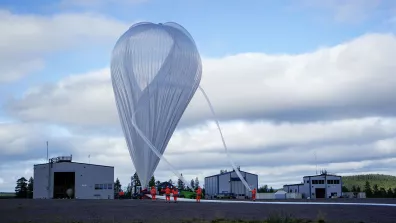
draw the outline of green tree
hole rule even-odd
[[[150,180],[149,183],[149,187],[152,188],[150,187],[155,186],[155,179],[154,175],[153,175]]]
[[[269,192],[272,193],[274,192],[274,189],[271,187],[270,186]]]
[[[258,188],[257,192],[260,193],[264,193],[268,192],[268,186],[267,185],[263,185],[265,186],[260,186],[262,187]]]
[[[196,177],[194,183],[194,188],[197,189],[198,188],[200,184],[199,183],[198,177]]]
[[[34,181],[33,177],[30,177],[29,182],[28,180],[27,188],[28,198],[33,198],[33,187]]]
[[[356,188],[356,192],[359,192],[357,193],[361,192],[361,190],[360,186],[357,186]]]
[[[349,192],[349,189],[345,186],[343,184],[342,188],[342,192]]]
[[[396,198],[396,186],[393,190],[393,198]]]
[[[366,181],[364,189],[365,194],[366,192],[366,197],[371,197],[373,196],[373,192],[371,188],[371,186],[369,182],[370,181]]]
[[[193,179],[191,179],[190,184],[190,186],[192,189],[196,187],[194,187],[195,184]]]
[[[114,193],[117,194],[118,197],[118,194],[121,190],[122,185],[121,184],[118,178],[117,178],[114,184]]]
[[[128,183],[128,185],[126,189],[125,197],[130,198],[131,198],[132,194],[132,188],[131,183]]]
[[[27,198],[28,192],[27,182],[26,178],[22,177],[17,180],[15,190],[17,199],[18,198]]]
[[[356,192],[357,190],[355,185],[353,185],[351,191],[352,192]]]
[[[381,187],[380,190],[380,197],[382,198],[386,198],[387,196],[387,190],[386,192],[385,188]]]
[[[180,179],[178,179],[177,184],[178,189],[180,190],[184,190],[185,188],[184,182]],[[182,177],[182,174],[181,175]]]
[[[390,187],[387,192],[387,196],[385,197],[389,198],[393,198],[393,196],[394,194],[392,189]]]
[[[134,191],[135,192],[137,191],[137,187],[142,185],[141,184],[138,174],[136,173],[138,172],[135,172],[132,178],[133,185]]]
[[[380,197],[380,192],[377,184],[374,184],[373,189],[373,197]]]

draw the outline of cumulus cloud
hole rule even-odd
[[[395,100],[393,96],[396,92],[395,64],[393,60],[396,50],[396,36],[389,34],[369,34],[333,47],[323,48],[311,53],[296,55],[271,55],[246,53],[218,59],[203,59],[204,70],[201,84],[207,92],[219,116],[223,121],[239,119],[244,120],[251,120],[264,118],[280,121],[299,121],[372,116],[391,116],[395,114]],[[27,92],[21,99],[16,99],[9,102],[8,109],[9,113],[24,121],[43,121],[58,122],[66,124],[97,125],[104,125],[119,124],[108,69],[68,77],[53,85],[40,87]],[[183,125],[198,123],[212,117],[201,93],[197,91],[182,120]]]
[[[350,174],[360,172],[370,172],[392,173],[393,165],[391,161],[396,159],[396,118],[370,117],[366,118],[319,122],[299,123],[276,123],[268,121],[243,122],[239,121],[227,122],[222,125],[225,138],[230,149],[231,155],[236,163],[241,166],[243,170],[259,174],[260,178],[260,184],[268,184],[277,188],[284,183],[300,182],[302,176],[315,173],[315,165],[336,174]],[[202,183],[204,177],[210,175],[218,173],[220,169],[231,169],[231,165],[227,159],[221,144],[220,138],[214,124],[210,122],[206,124],[177,130],[172,138],[164,155],[187,179],[198,177]],[[42,138],[50,138],[50,157],[55,156],[73,154],[73,160],[80,162],[87,162],[115,166],[116,175],[126,185],[130,177],[135,172],[127,149],[125,141],[121,135],[104,137],[92,135],[82,135],[70,133],[61,137],[59,133],[51,134],[59,137],[50,137],[51,128],[44,131]],[[24,151],[24,157],[3,163],[1,167],[0,177],[4,179],[6,186],[12,188],[16,176],[23,175],[29,177],[33,163],[44,162],[44,141],[41,146],[32,147],[30,143],[27,148],[37,148]],[[166,163],[161,161],[154,175],[160,180],[176,180]],[[23,133],[17,128],[12,129],[7,126],[10,136],[0,136],[8,141],[21,137]],[[24,126],[26,138],[28,134],[38,130],[28,126]],[[10,153],[4,153],[3,158],[11,157]],[[12,168],[18,169],[18,171],[8,172]],[[314,153],[317,153],[317,160],[314,159]]]
[[[62,50],[70,49],[74,47],[85,46],[92,44],[110,42],[114,42],[122,32],[127,28],[127,24],[100,15],[89,13],[83,13],[79,14],[73,13],[58,14],[51,16],[47,16],[23,14],[14,14],[8,11],[0,10],[0,30],[8,30],[0,35],[0,83],[8,82],[18,80],[24,76],[43,68],[44,64],[44,58],[50,53]]]

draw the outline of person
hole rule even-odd
[[[178,191],[177,188],[174,188],[172,192],[173,194],[174,202],[177,203],[177,198],[179,194],[178,195]]]
[[[166,200],[166,202],[170,202],[170,195],[171,191],[168,185],[165,190]]]
[[[156,200],[156,190],[154,186],[152,186],[151,189],[152,200]]]
[[[196,195],[197,193],[196,198],[196,202],[199,203],[200,203],[201,198],[202,194],[201,186],[200,188],[199,186],[197,190],[196,191]]]
[[[252,191],[252,200],[255,201],[256,199],[256,189],[255,187]]]

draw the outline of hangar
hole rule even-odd
[[[251,192],[247,189],[245,187],[234,170],[230,172],[226,172],[211,176],[205,177],[205,196],[216,196],[222,194],[233,194],[237,196],[251,197]],[[243,177],[247,182],[251,188],[258,188],[258,175],[250,173],[244,171],[240,171]]]
[[[50,159],[48,163],[34,165],[34,173],[33,196],[34,199],[52,199],[63,198],[86,199],[114,199],[114,167],[110,166],[72,162],[72,156],[62,156]]]

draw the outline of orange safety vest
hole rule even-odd
[[[166,195],[170,195],[170,191],[171,192],[169,188],[166,188],[165,191]]]

